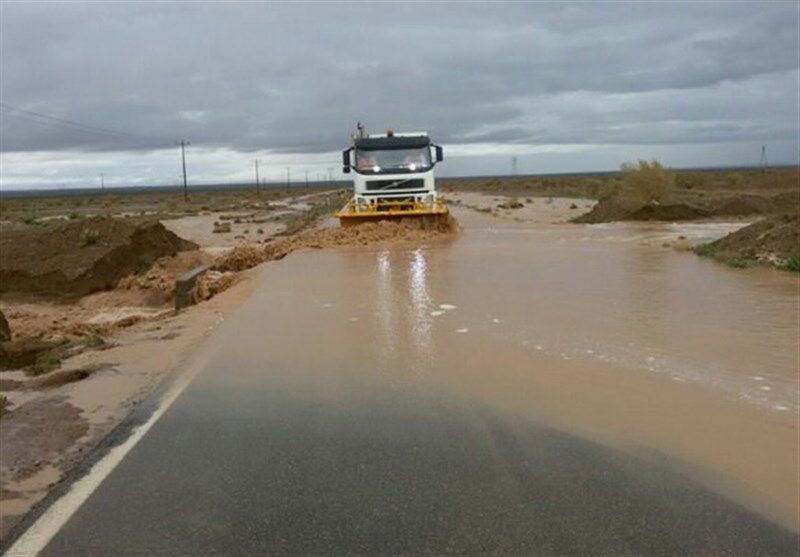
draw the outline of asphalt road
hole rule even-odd
[[[215,332],[204,350],[203,371],[48,544],[43,555],[132,555],[483,554],[796,555],[798,536],[713,493],[668,468],[550,429],[522,416],[486,406],[430,380],[437,373],[436,340],[428,346],[422,321],[388,321],[402,314],[415,315],[402,289],[380,281],[386,261],[373,255],[322,253],[294,256],[268,266],[253,297]],[[359,285],[348,281],[373,275],[382,311],[369,299],[359,303]],[[415,256],[390,259],[388,265],[408,264],[413,287]]]

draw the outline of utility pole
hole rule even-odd
[[[104,173],[100,173],[101,191],[104,192]]]
[[[287,167],[287,190],[290,189],[291,185],[291,180],[290,167]]]
[[[181,149],[182,164],[183,178],[183,185],[184,201],[188,201],[188,190],[186,170],[185,153],[185,146],[190,145],[190,142],[182,140],[178,143],[180,145]]]
[[[517,157],[515,156],[513,157],[512,158],[512,176],[516,176],[517,174]]]
[[[332,173],[333,169],[329,167],[327,169],[328,177],[328,179],[327,184],[329,188],[331,186],[332,178]]]
[[[259,167],[258,160],[254,160],[255,170],[255,178],[256,192],[259,192],[260,183],[259,180]]]

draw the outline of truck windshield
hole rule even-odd
[[[356,163],[358,171],[367,173],[414,172],[425,171],[431,167],[430,149],[426,147],[418,148],[383,150],[356,150]]]

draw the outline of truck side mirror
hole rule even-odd
[[[351,168],[350,165],[350,153],[351,149],[347,149],[342,152],[343,170],[342,168],[343,173],[350,173]]]
[[[436,162],[441,162],[443,159],[443,149],[440,145],[435,145]]]

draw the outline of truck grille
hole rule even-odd
[[[414,179],[404,180],[400,179],[398,180],[370,180],[366,182],[366,187],[367,191],[376,191],[380,190],[387,191],[417,189],[424,189],[424,179]]]

